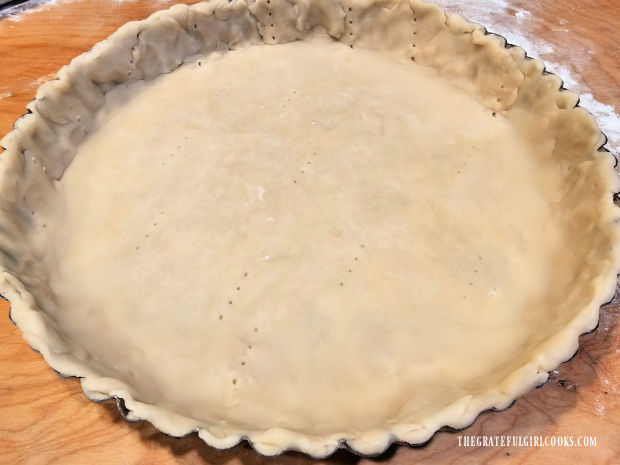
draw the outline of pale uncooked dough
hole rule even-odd
[[[76,342],[119,378],[128,380],[136,400],[166,404],[198,421],[230,423],[235,428],[264,429],[274,425],[319,434],[375,428],[396,417],[418,417],[441,389],[445,406],[459,398],[472,383],[482,388],[486,377],[508,363],[529,335],[527,321],[537,322],[542,292],[549,285],[550,261],[563,244],[539,180],[542,174],[534,151],[512,125],[429,71],[342,45],[296,42],[276,47],[254,46],[185,66],[144,86],[127,89],[132,104],[113,108],[99,129],[82,144],[60,183],[68,210],[58,221],[59,274],[51,278],[62,312],[57,316]]]
[[[262,453],[273,454],[290,447],[322,457],[344,440],[361,453],[377,453],[395,439],[421,443],[442,425],[467,426],[482,409],[507,406],[513,398],[546,378],[546,372],[573,352],[578,334],[594,325],[598,306],[611,290],[618,261],[616,215],[608,192],[617,184],[607,158],[595,151],[598,131],[589,117],[572,108],[573,96],[558,91],[536,62],[527,62],[472,25],[419,2],[372,3],[363,8],[323,2],[300,3],[295,11],[285,2],[246,4],[240,1],[177,8],[149,19],[140,35],[129,25],[116,39],[76,61],[59,82],[39,96],[36,116],[46,124],[28,119],[6,140],[13,145],[12,171],[1,171],[5,199],[24,197],[17,215],[31,233],[5,247],[3,292],[13,299],[14,318],[29,341],[59,371],[84,377],[82,384],[90,397],[122,396],[133,416],[147,419],[169,434],[184,434],[196,428],[208,443],[227,448],[246,435]],[[6,181],[20,166],[30,190]],[[201,49],[195,34],[205,28],[211,54]],[[49,156],[41,157],[38,144],[44,144]],[[450,60],[450,50],[467,51]]]

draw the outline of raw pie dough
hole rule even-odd
[[[617,187],[610,156],[597,151],[601,136],[592,120],[541,66],[476,26],[417,1],[363,3],[260,1],[249,5],[240,0],[180,6],[128,26],[60,72],[60,80],[42,87],[28,115],[3,142],[1,198],[6,227],[2,232],[2,293],[12,300],[12,316],[28,341],[59,372],[80,377],[89,398],[121,397],[133,418],[146,418],[168,434],[183,435],[197,428],[205,442],[227,448],[246,436],[265,455],[293,448],[317,456],[327,456],[344,441],[358,453],[377,454],[395,440],[423,443],[441,426],[466,427],[482,409],[507,407],[516,396],[547,379],[547,372],[575,352],[578,335],[596,325],[599,305],[613,294],[618,258],[616,217],[611,194]]]

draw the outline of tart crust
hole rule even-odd
[[[0,197],[3,225],[0,231],[0,290],[11,302],[11,316],[30,345],[60,374],[79,377],[89,399],[121,398],[129,419],[146,419],[168,435],[181,436],[195,431],[210,445],[225,449],[246,438],[261,454],[274,455],[292,449],[323,458],[344,444],[359,454],[379,454],[393,442],[424,443],[443,425],[464,429],[482,410],[507,408],[517,396],[546,381],[548,373],[577,350],[578,336],[596,327],[599,306],[613,297],[619,261],[617,211],[611,195],[619,189],[612,157],[599,150],[605,140],[590,115],[576,106],[578,98],[521,49],[459,17],[417,0],[364,2],[263,0],[254,2],[216,0],[155,13],[147,20],[129,23],[58,73],[58,79],[42,86],[13,131],[1,141],[5,151],[0,158]],[[222,234],[176,242],[171,234],[188,216],[152,219],[141,243],[135,242],[135,226],[108,225],[116,211],[126,219],[139,217],[140,204],[94,196],[95,186],[111,185],[117,176],[122,189],[105,191],[109,197],[129,188],[139,200],[150,183],[132,182],[132,163],[146,163],[166,141],[155,139],[143,152],[134,142],[147,138],[151,129],[139,121],[140,112],[150,114],[146,124],[167,123],[152,103],[182,88],[189,89],[165,105],[189,105],[203,78],[209,97],[192,110],[198,117],[169,122],[177,140],[195,141],[210,128],[216,128],[203,144],[225,147],[227,121],[207,120],[215,112],[218,76],[237,71],[242,81],[220,91],[237,102],[250,84],[255,104],[269,106],[277,94],[268,85],[279,73],[298,81],[313,71],[325,83],[303,106],[316,112],[294,116],[313,140],[339,141],[351,154],[331,153],[319,144],[312,154],[290,144],[288,165],[266,163],[269,153],[283,154],[283,145],[255,148],[261,163],[247,166],[219,151],[211,153],[204,174],[217,173],[227,182],[211,186],[217,203],[199,207]],[[200,304],[209,306],[203,319],[165,319],[149,328],[136,306],[151,299],[121,271],[105,285],[116,255],[135,269],[142,258],[130,258],[130,249],[163,258],[167,269],[212,242],[232,255],[209,257],[219,268],[207,278],[218,285]],[[411,168],[428,176],[399,178],[399,166],[407,161],[390,142],[416,124],[372,106],[373,101],[394,103],[396,97],[428,124],[436,107],[445,115],[463,112],[473,121],[464,127],[487,145],[470,148],[486,160],[472,160],[469,184],[462,184],[461,148],[441,126],[445,140],[424,140],[425,126],[415,134],[429,159]],[[216,222],[234,185],[234,176],[242,177],[239,189],[253,185],[251,206],[226,219],[249,218],[235,240],[257,254],[253,263],[236,261],[225,224]],[[465,335],[486,334],[502,357],[514,353],[513,359],[492,359],[492,345],[460,373],[455,362],[444,367],[441,358],[468,349],[452,320],[457,318]],[[173,175],[168,198],[182,200],[208,182],[174,189],[199,169],[174,169],[172,155],[185,160],[199,150],[178,145],[155,161]],[[344,144],[339,118],[352,122],[360,140],[394,159],[394,166],[381,159],[353,166],[346,160],[365,149]],[[242,106],[232,127],[256,146],[260,130],[273,131],[279,141],[286,124],[273,115],[245,127]],[[210,324],[209,340],[230,351],[193,367],[191,356],[204,350],[196,321]],[[471,203],[434,212],[439,230],[414,219],[413,212],[470,193]],[[267,304],[291,305],[302,283],[331,311],[317,311],[317,299],[307,303],[311,311],[277,312]],[[413,230],[423,239],[440,230],[451,254],[422,258],[430,249],[405,240]],[[391,360],[407,350],[408,338],[397,333],[404,320],[421,327],[415,356],[390,369]],[[259,184],[255,177],[271,170],[291,184],[270,211],[255,206],[285,187]],[[331,314],[379,297],[372,310],[391,309],[388,314]],[[165,343],[170,323],[193,342],[175,352]],[[417,296],[434,316],[408,321],[406,304]],[[430,276],[419,285],[396,272],[414,262]],[[212,389],[212,408],[194,415],[191,399]],[[333,210],[340,192],[329,179],[353,186],[355,178],[366,181],[343,197],[341,210]],[[167,383],[136,367],[168,361]],[[260,297],[275,275],[291,295]],[[318,221],[290,226],[286,220],[296,206]],[[157,359],[144,354],[143,338],[160,343],[167,351]],[[265,223],[274,223],[278,242],[256,245],[245,236],[269,237]],[[421,354],[422,342],[434,331],[447,342],[433,346],[435,353]],[[492,246],[509,240],[513,262],[497,259]],[[351,99],[324,109],[321,91]],[[431,267],[440,260],[454,260],[442,268],[446,283],[435,280]],[[121,238],[121,248],[97,247],[113,231]],[[285,357],[286,347],[310,341],[301,356]],[[105,328],[109,354],[96,345],[96,328]],[[313,241],[311,259],[301,261],[298,243]],[[372,64],[380,64],[392,93],[382,93],[381,72],[372,73]],[[365,341],[369,341],[359,380],[355,362]],[[288,93],[293,108],[294,81],[279,83],[279,93]],[[509,325],[528,332],[507,345]],[[501,201],[487,207],[474,188],[488,196],[503,196]],[[382,170],[390,183],[372,186],[372,174]],[[262,390],[271,396],[264,406],[250,395]],[[189,303],[195,294],[173,295],[171,302]],[[470,257],[462,256],[452,245],[462,240]],[[495,322],[497,312],[509,313],[514,305],[512,319]],[[334,282],[325,288],[308,278],[317,276]],[[505,178],[493,189],[493,178],[504,166]],[[229,365],[231,351],[241,352],[233,370]],[[349,224],[324,215],[328,210],[348,219]],[[106,303],[113,317],[88,302]],[[486,241],[472,241],[478,224]],[[322,62],[339,77],[330,83]],[[359,234],[363,222],[372,225],[372,234]],[[288,362],[294,369],[282,371],[273,361]],[[253,300],[236,293],[255,287]],[[162,212],[183,210],[171,200]],[[450,300],[431,284],[449,287]],[[385,247],[384,233],[401,247]],[[105,297],[108,289],[119,294],[115,303]],[[390,391],[400,375],[409,382]],[[507,296],[500,306],[492,301],[503,291]],[[290,64],[295,57],[303,58],[297,71]],[[354,350],[350,358],[342,355],[350,342]],[[325,240],[315,225],[327,224]],[[428,91],[443,98],[423,100]],[[277,411],[274,398],[289,407]],[[199,367],[200,378],[185,378]],[[134,351],[123,338],[133,335]],[[495,373],[479,368],[498,364]],[[377,269],[392,278],[384,283]],[[123,146],[135,155],[122,157]],[[466,326],[479,318],[480,328]],[[282,276],[297,280],[289,287]],[[119,354],[111,343],[119,337]],[[551,257],[538,263],[546,249]],[[508,229],[489,229],[494,222]],[[456,224],[452,237],[446,226]],[[406,212],[409,223],[398,220]]]

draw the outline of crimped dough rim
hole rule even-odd
[[[116,398],[120,411],[127,420],[147,419],[163,432],[178,437],[196,431],[208,445],[227,449],[246,439],[261,454],[274,455],[293,449],[318,458],[330,455],[343,446],[360,455],[378,455],[394,442],[418,444],[428,441],[440,427],[466,428],[484,409],[505,409],[520,395],[545,382],[549,372],[576,352],[580,335],[597,327],[599,306],[612,298],[616,285],[616,272],[620,267],[620,254],[617,224],[618,212],[611,198],[619,188],[611,157],[601,149],[605,141],[591,116],[576,107],[578,97],[562,88],[560,79],[545,72],[543,63],[528,58],[520,47],[507,47],[504,38],[486,33],[485,29],[420,1],[374,0],[362,3],[339,0],[247,0],[223,1],[216,0],[189,6],[179,5],[138,22],[130,22],[59,72],[57,79],[40,87],[35,100],[28,105],[28,113],[16,122],[14,130],[1,141],[6,151],[0,159],[0,202],[4,224],[0,232],[0,292],[11,301],[11,316],[32,348],[40,352],[53,369],[62,375],[80,377],[85,395],[95,401]],[[39,308],[24,279],[36,261],[22,237],[32,226],[23,210],[36,210],[45,194],[62,175],[93,120],[78,116],[76,106],[93,116],[103,106],[104,94],[123,83],[152,78],[173,70],[194,54],[233,49],[248,44],[274,44],[299,40],[319,29],[352,47],[381,48],[433,67],[473,94],[491,110],[500,111],[519,106],[552,121],[555,114],[562,113],[566,128],[579,127],[586,142],[581,161],[594,161],[590,175],[596,183],[595,193],[585,201],[595,206],[592,219],[598,222],[596,247],[601,254],[592,254],[583,267],[589,301],[550,338],[541,343],[535,356],[501,383],[502,399],[488,395],[468,396],[426,419],[422,425],[394,425],[348,438],[341,434],[319,437],[282,429],[248,432],[219,437],[204,429],[189,429],[158,407],[136,401],[122,385],[123,381],[104,379],[75,356],[57,353],[53,348],[61,336]],[[444,61],[435,53],[433,40],[440,35],[460,53],[454,60]],[[512,84],[492,91],[480,81],[495,70],[499,79],[517,76]],[[352,14],[364,26],[349,33],[346,19]],[[412,52],[407,33],[415,26],[419,40]],[[480,49],[488,61],[468,62],[467,57]],[[26,200],[26,193],[34,188],[42,195]]]

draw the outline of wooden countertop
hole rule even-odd
[[[602,308],[599,327],[595,332],[581,337],[578,356],[554,370],[548,383],[518,399],[515,405],[506,411],[483,413],[471,427],[461,432],[438,432],[429,443],[420,447],[394,446],[378,459],[386,463],[469,464],[522,464],[565,463],[620,464],[620,302]],[[244,443],[224,452],[208,447],[194,435],[181,439],[166,437],[146,422],[130,423],[122,420],[113,402],[97,404],[85,399],[78,381],[59,379],[40,356],[31,350],[8,319],[8,303],[1,301],[0,309],[0,464],[17,464],[235,464],[254,465],[264,463],[302,464],[316,462],[298,454],[287,454],[271,459],[260,456]],[[27,13],[0,20],[0,136],[8,132],[34,95],[37,87],[73,57],[87,50],[126,21],[143,18],[155,10],[171,6],[175,1],[62,0],[43,5]],[[469,9],[473,20],[492,21],[495,25],[522,35],[524,41],[538,47],[541,56],[558,64],[575,79],[579,91],[592,93],[594,99],[617,108],[620,102],[620,4],[615,0],[585,0],[578,3],[558,0],[488,0],[468,3],[446,0],[437,0],[441,5],[458,10]],[[567,436],[596,436],[597,447],[458,447],[458,437],[464,435]],[[342,450],[324,463],[370,463]],[[608,126],[617,131],[613,117],[606,117]],[[612,138],[610,148],[616,148],[617,140]]]

